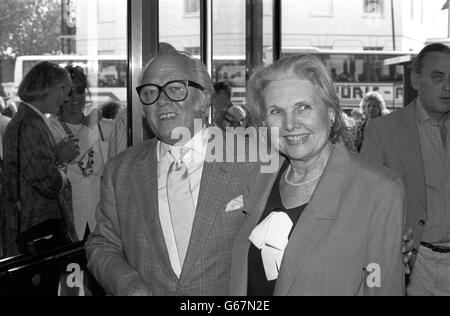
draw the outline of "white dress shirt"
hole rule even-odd
[[[159,141],[157,148],[158,170],[158,197],[159,215],[163,233],[171,264],[173,270],[178,277],[180,277],[182,268],[179,258],[175,238],[174,229],[172,223],[167,193],[166,185],[169,168],[174,161],[169,151],[174,147]],[[199,194],[205,158],[206,156],[208,140],[208,134],[204,129],[195,135],[190,141],[182,147],[189,150],[185,150],[186,153],[182,159],[188,169],[192,196],[195,208],[197,208]]]
[[[441,244],[445,244],[450,242],[450,146],[450,140],[447,136],[447,144],[445,148],[442,141],[440,129],[440,123],[430,117],[419,100],[417,102],[417,121],[424,164],[426,192],[427,196],[427,213],[428,219],[422,239],[428,243]],[[446,121],[447,130],[450,131],[450,120]]]

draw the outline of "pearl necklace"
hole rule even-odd
[[[292,169],[291,165],[290,164],[285,174],[285,181],[288,185],[292,186],[297,187],[312,183],[313,182],[321,177],[323,172],[317,176],[305,182],[299,183],[294,183],[289,181],[288,178],[288,174]]]
[[[94,151],[92,146],[87,153],[76,163],[82,172],[83,176],[87,177],[94,173],[93,167],[94,163]],[[60,119],[59,121],[68,136],[72,139],[76,137],[74,135],[66,123]],[[87,154],[87,158],[86,167],[83,161],[85,158]]]

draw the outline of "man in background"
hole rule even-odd
[[[381,163],[401,176],[406,186],[407,199],[406,226],[413,228],[415,248],[418,253],[407,290],[407,295],[450,295],[450,146],[448,134],[450,127],[450,48],[442,44],[431,44],[423,49],[416,58],[411,76],[411,84],[418,93],[418,98],[405,108],[385,117],[375,120],[367,127],[362,152],[368,159]]]

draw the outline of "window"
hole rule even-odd
[[[116,9],[113,5],[112,7],[111,4],[109,0],[100,0],[97,2],[98,6],[98,22],[100,23],[113,22],[115,21],[115,17]]]
[[[384,4],[383,0],[364,0],[363,11],[366,14],[382,15],[384,11]]]
[[[10,72],[0,78],[0,84],[9,88],[5,93],[9,97],[8,104],[14,104],[18,101],[17,91],[26,73],[38,62],[46,61],[55,63],[62,67],[71,66],[81,67],[88,80],[89,92],[86,99],[84,115],[104,105],[112,103],[123,109],[127,103],[127,73],[128,69],[127,56],[128,51],[127,30],[127,16],[128,2],[124,0],[98,0],[94,1],[76,0],[23,0],[19,1],[1,1],[0,10],[0,50],[14,66],[8,68],[4,66],[4,55],[0,59],[0,72]],[[101,136],[92,142],[95,147],[92,152],[89,148],[83,154],[85,158],[81,158],[69,167],[68,178],[72,185],[72,200],[74,219],[77,238],[81,241],[86,235],[86,226],[91,232],[96,224],[89,219],[94,215],[99,198],[98,192],[99,186],[95,184],[99,181],[103,166],[106,162],[107,147],[99,147]],[[58,134],[53,127],[51,128],[57,143],[69,134],[65,131]],[[124,122],[123,142],[120,134],[117,143],[127,143],[127,128]],[[87,159],[92,163],[92,175],[86,166]],[[110,136],[109,129],[102,129],[106,140]],[[82,115],[75,115],[78,124],[82,122]],[[39,264],[44,274],[48,269]],[[83,178],[74,178],[73,175],[79,175]],[[66,111],[67,107],[61,107],[61,111]],[[42,291],[42,287],[35,288]]]
[[[192,14],[199,13],[200,11],[200,0],[184,0],[184,13],[187,14]]]

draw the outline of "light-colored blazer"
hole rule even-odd
[[[403,209],[404,189],[401,180],[386,169],[365,162],[356,154],[349,152],[343,145],[338,145],[332,155],[315,192],[311,200],[293,231],[284,254],[274,294],[278,296],[349,295],[404,295],[404,267],[402,261],[401,243],[403,228]],[[277,174],[262,174],[257,177],[254,197],[244,206],[247,213],[251,214],[238,235],[233,251],[231,290],[231,295],[242,296],[247,294],[249,237],[263,213]],[[376,264],[380,268],[381,288],[370,288],[377,275],[371,273],[373,268],[372,264]]]
[[[420,244],[427,219],[427,201],[424,164],[416,118],[417,106],[414,100],[410,105],[391,114],[385,117],[373,120],[366,130],[364,143],[361,153],[363,157],[373,162],[380,163],[400,176],[405,185],[406,191],[406,226],[412,228],[414,237],[415,249],[419,249]]]
[[[219,296],[227,295],[229,290],[232,244],[246,217],[241,208],[226,213],[226,206],[241,195],[248,196],[244,189],[245,180],[255,165],[246,163],[205,163],[201,182],[199,198],[190,241],[184,265],[179,280],[172,269],[159,218],[158,204],[157,149],[157,140],[151,140],[128,150],[110,161],[103,175],[101,191],[101,200],[97,213],[97,227],[87,243],[88,267],[107,293],[114,295],[129,295],[133,290],[144,288],[154,295]]]

